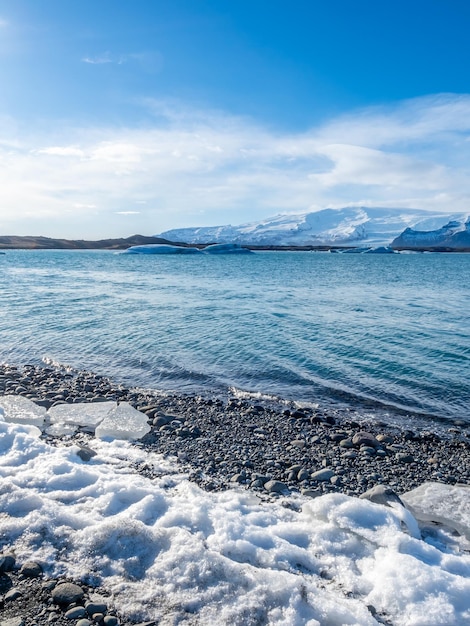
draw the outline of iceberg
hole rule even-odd
[[[378,247],[369,249],[364,251],[364,254],[395,254],[395,251],[389,247],[381,246]]]
[[[203,251],[204,253],[213,254],[252,254],[252,251],[247,248],[245,248],[238,244],[234,243],[225,243],[221,244],[212,244],[207,246]]]
[[[202,254],[202,251],[197,248],[191,247],[187,247],[165,244],[148,244],[144,245],[132,246],[120,254]]]
[[[130,404],[124,402],[109,410],[104,419],[97,427],[94,434],[98,438],[114,438],[128,440],[132,440],[141,438],[151,430],[148,424],[148,417],[144,414],[132,407]]]
[[[25,425],[33,425],[42,430],[44,424],[46,413],[46,408],[42,407],[25,397],[17,395],[5,395],[0,398],[0,406],[3,411],[3,418],[6,422]]]

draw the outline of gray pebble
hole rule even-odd
[[[13,601],[18,599],[18,598],[22,597],[23,593],[18,589],[14,588],[12,588],[5,594],[4,598],[5,602]]]
[[[61,605],[68,605],[74,602],[76,602],[82,599],[84,595],[83,589],[77,585],[73,583],[66,582],[58,584],[53,590],[52,593],[52,598],[55,603]]]
[[[264,485],[265,490],[271,493],[281,493],[287,490],[288,490],[288,488],[286,484],[280,481],[274,480],[268,480]]]
[[[330,481],[331,478],[335,475],[334,471],[328,468],[324,468],[326,469],[319,470],[311,474],[311,479],[314,481],[320,482],[325,481]]]
[[[404,453],[396,453],[396,458],[398,462],[406,464],[415,462],[414,461],[414,457],[410,454]]]
[[[0,557],[0,572],[8,572],[13,570],[15,565],[15,557],[12,555],[4,555]]]
[[[76,619],[84,617],[86,615],[86,611],[84,607],[82,606],[76,606],[66,611],[65,616],[68,619],[73,620],[71,619]]]
[[[20,569],[20,574],[26,577],[32,578],[36,578],[40,576],[43,572],[42,566],[38,563],[34,561],[26,561]]]
[[[90,601],[85,604],[85,608],[88,614],[92,616],[93,614],[97,613],[101,613],[105,614],[107,611],[107,606],[105,603],[101,602]]]

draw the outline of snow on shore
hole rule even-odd
[[[88,462],[82,461],[73,442],[58,448],[44,442],[37,427],[6,422],[0,417],[0,530],[4,550],[14,549],[19,562],[32,558],[43,561],[47,573],[101,584],[113,593],[116,608],[135,620],[161,619],[161,624],[267,624],[336,626],[342,624],[366,626],[385,622],[399,626],[459,626],[470,621],[470,557],[459,538],[442,529],[421,538],[410,512],[335,493],[314,499],[290,496],[263,504],[254,494],[238,489],[216,493],[205,493],[179,473],[175,464],[126,441],[93,439],[90,446],[98,453]]]

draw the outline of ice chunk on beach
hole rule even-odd
[[[52,407],[47,411],[52,424],[69,424],[86,428],[92,431],[103,421],[110,411],[117,407],[117,403],[113,401],[108,401],[104,402],[83,403],[71,404],[63,404]]]
[[[436,523],[456,531],[470,542],[470,486],[461,484],[450,485],[434,482],[427,482],[401,496],[406,505],[418,521]]]
[[[151,430],[148,424],[148,417],[144,414],[135,409],[129,403],[122,403],[109,411],[104,419],[96,429],[94,434],[98,438],[114,438],[130,440],[141,438]]]
[[[46,413],[46,409],[36,404],[27,398],[15,395],[5,395],[0,398],[0,405],[4,413],[3,417],[6,422],[27,425],[32,425],[42,429]]]

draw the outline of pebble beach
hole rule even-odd
[[[335,492],[357,497],[379,486],[386,486],[390,492],[399,496],[429,481],[452,485],[470,483],[470,427],[464,422],[421,426],[412,431],[353,411],[316,407],[301,407],[293,403],[238,397],[208,397],[165,394],[127,387],[87,371],[28,365],[21,367],[3,365],[0,369],[0,395],[21,395],[48,409],[61,404],[113,401],[128,403],[147,416],[150,432],[132,444],[149,453],[155,453],[176,461],[183,474],[207,492],[241,489],[254,492],[261,501],[272,502],[289,494],[299,494],[311,498]],[[43,578],[40,564],[30,572],[21,562],[0,561],[0,626],[45,626],[49,624],[87,626],[95,622],[107,626],[125,625],[136,622],[111,610],[108,615],[105,603],[106,591],[81,585],[81,597],[58,603],[53,597],[54,588],[72,580]],[[54,446],[78,445],[83,452],[81,457],[85,462],[94,456],[92,435],[83,428],[63,437],[46,432],[41,437]],[[134,471],[151,479],[154,471],[151,465],[136,462]],[[91,610],[97,592],[101,601],[101,607],[94,618]]]

